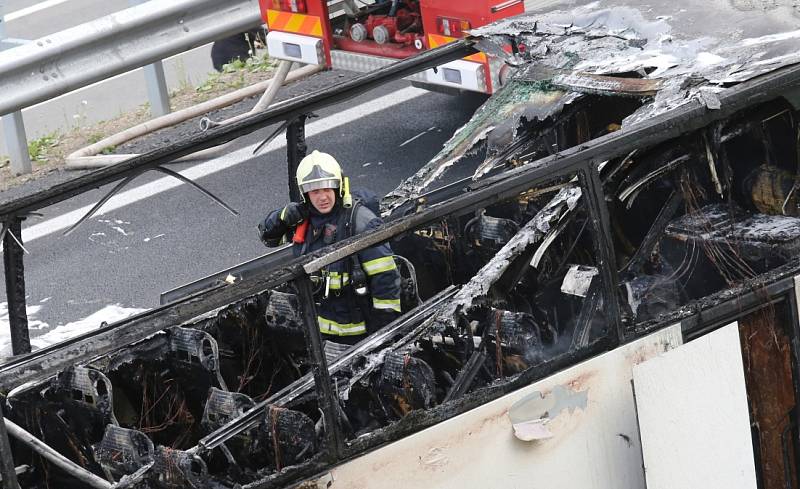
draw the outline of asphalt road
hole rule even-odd
[[[181,185],[93,218],[66,237],[59,230],[34,239],[28,237],[26,246],[32,254],[25,257],[28,306],[40,306],[34,318],[53,327],[83,318],[112,303],[127,307],[149,308],[157,305],[162,292],[266,253],[255,231],[256,223],[270,210],[283,205],[288,197],[285,148],[279,148],[253,158],[248,150],[232,151],[214,163],[172,165],[175,170],[200,169],[227,161],[228,168],[201,178],[197,181],[239,211],[237,218],[187,185]],[[366,187],[382,196],[432,157],[455,130],[465,122],[483,99],[477,96],[455,97],[415,89],[405,82],[394,82],[343,104],[320,111],[307,125],[309,148],[330,152],[339,159],[354,188]],[[98,201],[107,189],[99,189],[43,210],[45,226],[58,216]],[[236,141],[236,148],[251,146],[270,133],[270,128]],[[164,175],[155,174],[135,180],[131,188],[154,182]],[[242,155],[237,165],[229,163]],[[42,334],[47,328],[31,334]]]

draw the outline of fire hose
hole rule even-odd
[[[272,103],[279,87],[285,83],[292,82],[321,71],[324,67],[320,65],[308,65],[290,72],[291,61],[282,61],[273,78],[196,105],[145,122],[110,136],[70,154],[65,160],[67,169],[82,169],[102,167],[130,159],[140,155],[136,154],[121,154],[105,155],[99,154],[106,148],[120,145],[131,140],[202,115],[214,110],[230,105],[252,96],[264,93],[254,108],[246,113],[221,122],[213,122],[206,118],[201,121],[201,128],[207,125],[206,129],[229,123],[266,108]],[[223,149],[229,143],[185,156],[181,159],[194,159],[209,156]]]

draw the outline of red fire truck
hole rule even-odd
[[[382,0],[370,2],[359,1],[360,7],[356,7],[354,0],[259,0],[263,18],[268,27],[267,46],[271,57],[308,64],[324,64],[328,67],[361,72],[370,71],[395,61],[447,43],[462,37],[469,30],[524,11],[524,0]],[[488,93],[493,93],[500,85],[501,63],[481,52],[416,75],[411,80],[422,84]]]

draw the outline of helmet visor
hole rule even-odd
[[[307,193],[313,190],[324,189],[338,189],[340,185],[339,184],[339,180],[335,179],[329,179],[325,180],[320,180],[307,183],[301,185],[301,189],[302,193]]]

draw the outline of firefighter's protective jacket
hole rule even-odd
[[[352,336],[367,333],[367,320],[371,332],[400,312],[400,277],[389,244],[380,244],[358,252],[358,262],[348,258],[333,263],[323,270],[317,299],[318,324],[323,335]],[[351,210],[343,208],[338,197],[333,210],[327,214],[320,214],[310,205],[308,226],[302,243],[293,242],[293,249],[295,256],[311,253],[335,242],[378,227],[383,221],[364,205],[355,206],[355,214],[351,216]],[[262,237],[268,245],[276,246],[294,235],[296,228],[287,226],[280,218],[280,210],[275,210],[268,215],[263,224]],[[353,290],[362,284],[354,284],[354,278],[360,275],[353,267],[359,265],[363,271],[368,289],[368,296],[360,296]],[[354,232],[346,233],[344,228],[348,225],[354,226]],[[371,305],[370,311],[361,311]]]

